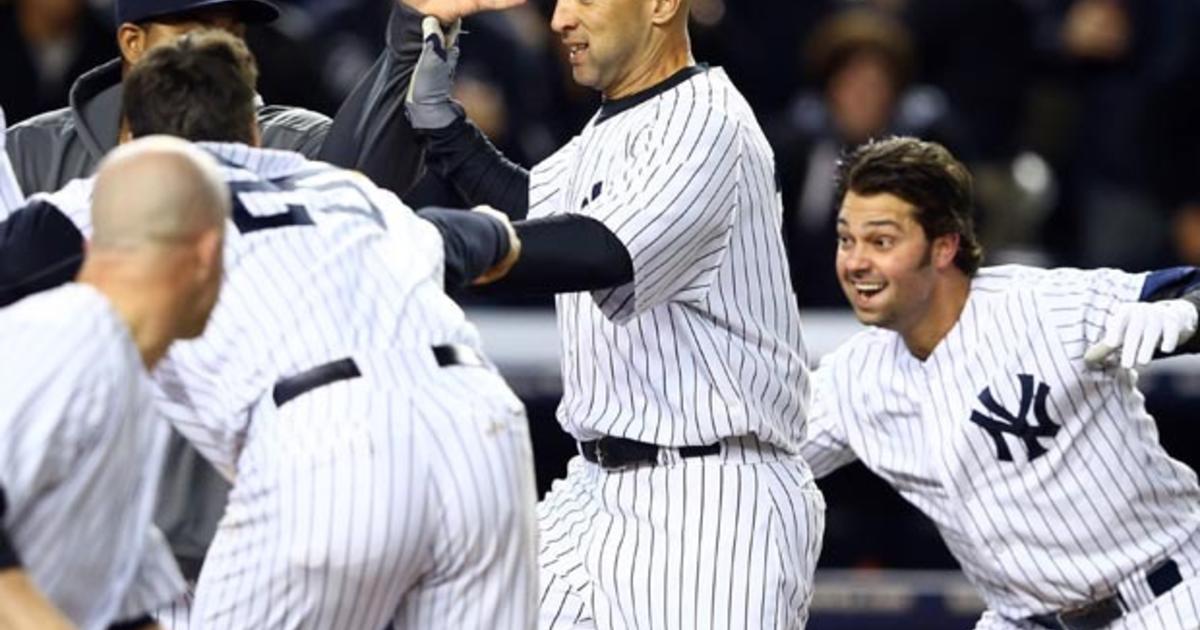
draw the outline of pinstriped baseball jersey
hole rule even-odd
[[[4,219],[11,210],[17,207],[23,202],[24,196],[20,189],[6,151],[6,124],[5,115],[2,107],[0,107],[0,220]]]
[[[152,611],[182,593],[185,584],[165,544],[150,523],[168,426],[153,408],[152,386],[129,332],[105,298],[89,286],[72,284],[25,299],[0,313],[0,345],[8,356],[28,359],[0,361],[0,382],[4,383],[4,396],[0,397],[0,478],[11,505],[4,524],[34,581],[56,606],[84,629],[96,629]]]
[[[572,142],[533,169],[530,182],[530,218],[573,212],[599,220],[621,240],[633,261],[634,281],[611,290],[560,295],[557,299],[558,324],[565,347],[561,357],[565,391],[558,417],[565,428],[581,441],[609,434],[667,446],[710,444],[726,437],[751,434],[783,447],[794,447],[803,436],[808,384],[798,313],[788,276],[780,233],[782,210],[775,183],[773,154],[748,105],[721,69],[698,68],[690,77],[611,116],[603,109]]]
[[[968,300],[958,322],[923,363],[910,355],[898,333],[877,329],[864,331],[823,360],[813,379],[815,395],[809,436],[800,450],[819,476],[858,458],[934,521],[947,544],[992,610],[1011,620],[1064,609],[1119,591],[1127,601],[1142,601],[1121,582],[1173,554],[1194,557],[1200,518],[1200,491],[1195,473],[1166,454],[1136,385],[1137,373],[1125,369],[1087,370],[1082,359],[1086,348],[1100,340],[1107,315],[1118,302],[1138,300],[1146,275],[1110,270],[1039,269],[1010,266],[983,269],[972,281]]]
[[[154,375],[170,399],[163,406],[177,429],[223,472],[230,477],[247,428],[249,408],[282,377],[298,373],[363,348],[422,347],[453,342],[478,347],[478,336],[461,311],[442,291],[442,244],[436,228],[417,217],[393,195],[350,172],[307,160],[298,154],[236,145],[204,144],[223,165],[224,177],[235,193],[234,211],[225,246],[226,283],[202,338],[176,343]],[[92,232],[87,207],[92,181],[80,180],[45,198],[64,211],[86,236]],[[320,229],[271,229],[279,227],[315,225]]]
[[[154,375],[167,394],[163,406],[180,431],[235,482],[229,503],[198,581],[192,620],[204,628],[384,627],[390,620],[395,628],[530,628],[535,615],[534,482],[524,410],[497,374],[487,367],[439,366],[430,347],[449,343],[478,348],[477,332],[443,290],[443,248],[438,229],[360,176],[289,153],[229,145],[202,145],[223,163],[224,176],[235,196],[232,224],[226,234],[225,283],[203,336],[193,341],[177,342]],[[280,407],[271,392],[279,379],[352,357],[361,376],[317,387]],[[76,208],[90,187],[80,183],[48,197],[58,208]],[[91,231],[85,214],[67,211],[85,235]],[[420,423],[420,440],[409,439]],[[410,455],[420,447],[421,462]]]

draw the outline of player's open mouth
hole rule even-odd
[[[577,43],[579,44],[568,44],[567,49],[569,53],[570,60],[573,62],[577,60],[588,48],[588,44]]]
[[[866,298],[869,298],[881,292],[885,287],[884,283],[876,282],[872,283],[860,282],[856,282],[852,285],[858,294]]]

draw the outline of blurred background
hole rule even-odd
[[[990,263],[1148,268],[1200,263],[1200,2],[1189,0],[694,0],[693,39],[697,60],[724,68],[753,105],[776,153],[785,206],[784,232],[813,361],[856,330],[833,276],[835,202],[832,175],[841,149],[875,136],[902,132],[942,142],[968,164],[976,176],[979,225]],[[980,607],[929,523],[857,464],[821,481],[830,508],[812,628],[969,628]],[[530,167],[567,141],[597,109],[598,95],[572,85],[564,56],[548,26],[553,0],[532,0],[522,8],[468,19],[456,90],[472,118],[514,160]],[[248,37],[262,67],[260,90],[266,101],[333,113],[381,48],[388,0],[281,0],[286,15],[272,26],[252,29]],[[103,0],[0,0],[0,101],[11,123],[66,104],[69,86],[80,73],[116,56],[110,3]],[[575,448],[553,420],[560,389],[552,303],[545,299],[505,300],[460,296],[483,331],[489,351],[529,406],[543,492]],[[1200,464],[1200,362],[1177,358],[1146,373],[1142,381],[1169,452],[1195,467]],[[447,183],[428,176],[405,199],[412,205],[456,205],[456,195]]]

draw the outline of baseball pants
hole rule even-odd
[[[544,629],[577,628],[659,630],[745,629],[778,630],[804,628],[812,595],[812,579],[823,537],[824,501],[805,463],[769,446],[741,447],[735,439],[724,443],[720,455],[681,459],[672,450],[664,463],[612,472],[576,456],[566,474],[539,505],[541,590],[539,625]]]
[[[428,350],[354,356],[363,376],[326,385],[277,407],[269,395],[256,407],[227,509],[197,583],[191,626],[197,630],[218,629],[380,628],[529,629],[536,618],[535,490],[527,423],[522,405],[493,370],[481,367],[439,366]]]

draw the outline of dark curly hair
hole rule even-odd
[[[916,207],[916,219],[930,240],[950,233],[960,236],[959,248],[954,261],[955,265],[968,275],[973,275],[982,264],[983,250],[976,235],[972,212],[973,204],[972,175],[943,145],[910,137],[897,136],[868,142],[847,152],[838,163],[838,200],[848,192],[864,195],[890,193]]]

